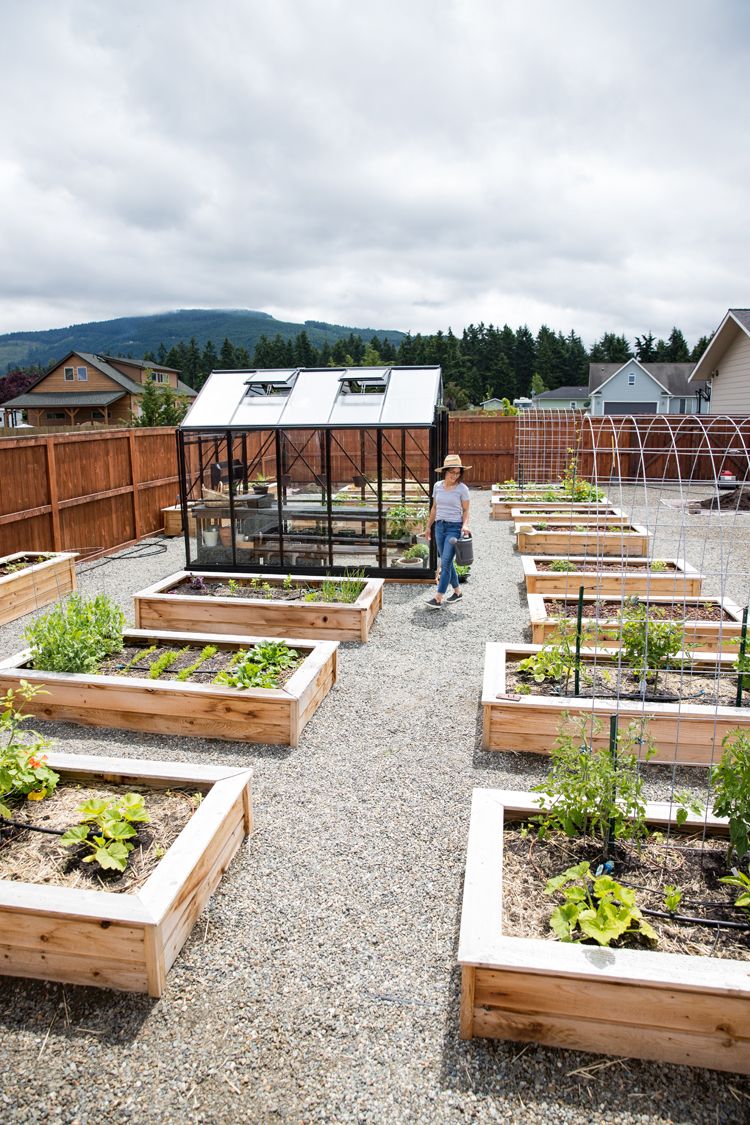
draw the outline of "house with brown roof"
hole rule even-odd
[[[713,414],[750,414],[750,309],[736,308],[728,311],[690,376],[690,382],[707,381],[709,403],[706,412]]]
[[[131,412],[138,415],[140,399],[146,384],[151,382],[172,387],[175,393],[195,398],[198,393],[178,379],[181,371],[155,363],[75,351],[71,351],[49,371],[43,375],[22,394],[2,404],[0,410],[25,410],[29,424],[38,427],[95,422],[116,425],[129,424]]]

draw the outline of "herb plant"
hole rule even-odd
[[[91,850],[91,854],[83,857],[83,862],[89,863],[96,862],[101,868],[125,871],[129,854],[134,848],[129,841],[137,832],[132,822],[146,822],[150,819],[141,796],[133,792],[108,802],[100,798],[91,798],[80,805],[76,810],[80,817],[81,823],[65,832],[61,838],[61,843],[65,846],[84,842]],[[92,837],[89,825],[95,825]]]
[[[95,672],[103,658],[122,648],[125,619],[120,607],[105,594],[98,594],[93,599],[74,594],[31,624],[23,634],[30,645],[33,667],[38,670],[59,672],[82,673]]]
[[[250,650],[239,650],[232,659],[230,669],[220,672],[213,682],[242,690],[254,687],[271,688],[277,687],[279,673],[285,669],[296,666],[302,659],[298,651],[290,648],[282,641],[263,641]]]
[[[410,560],[423,559],[429,557],[429,548],[424,544],[416,543],[404,552],[404,558]]]
[[[550,570],[557,572],[566,572],[575,571],[575,565],[566,559],[554,559],[550,564]]]
[[[662,572],[667,571],[668,567],[667,563],[660,559],[652,559],[650,566],[652,571],[657,572]]]
[[[658,939],[655,932],[645,920],[635,903],[635,891],[622,887],[608,873],[594,879],[592,886],[589,882],[589,862],[584,861],[547,882],[545,896],[560,892],[565,900],[564,904],[556,907],[550,919],[550,926],[562,942],[579,942],[589,938],[604,946],[626,934],[638,934],[654,944]]]
[[[656,752],[653,739],[647,731],[649,720],[632,720],[625,731],[619,730],[613,753],[608,747],[595,745],[602,732],[601,720],[580,715],[573,718],[565,711],[560,721],[557,740],[551,751],[552,766],[546,781],[531,789],[540,794],[540,834],[543,838],[551,829],[562,830],[569,838],[580,833],[600,836],[606,852],[610,833],[616,837],[630,832],[636,839],[646,834],[643,782],[639,768],[638,747],[642,747],[641,760],[648,761]]]
[[[50,741],[42,738],[35,730],[26,732],[35,739],[31,744],[19,740],[19,728],[28,716],[23,714],[21,700],[28,701],[39,694],[45,694],[44,689],[23,680],[17,690],[9,689],[4,697],[0,697],[0,731],[8,739],[0,749],[0,816],[10,817],[11,811],[4,802],[10,798],[25,796],[31,800],[41,800],[54,790],[59,780],[59,775],[47,765],[47,756],[42,752],[51,745]]]

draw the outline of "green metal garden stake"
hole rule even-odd
[[[740,671],[739,671],[736,702],[736,706],[741,708],[742,704],[743,682],[743,668],[746,646],[747,632],[748,612],[749,606],[746,606],[743,611],[741,635],[740,648],[738,662]]]
[[[579,589],[576,634],[576,655],[574,692],[575,696],[579,696],[580,676],[580,656],[583,608],[584,586],[580,586]]]
[[[617,758],[617,743],[618,721],[617,714],[613,714],[610,718],[610,730],[609,749],[614,768]],[[615,818],[611,816],[609,827],[609,831],[604,850],[604,858],[607,859],[609,854],[609,849],[614,847],[615,839]],[[613,783],[612,804],[616,801],[617,788],[613,770]]]

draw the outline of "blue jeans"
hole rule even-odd
[[[448,542],[450,538],[460,538],[462,522],[436,521],[434,526],[436,546],[441,560],[441,568],[437,591],[441,595],[445,595],[450,584],[456,590],[459,586],[459,578],[454,564],[455,552],[455,547]]]

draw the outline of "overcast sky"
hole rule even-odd
[[[677,323],[691,342],[716,326],[729,306],[750,306],[749,112],[750,6],[746,0],[627,0],[374,0],[367,4],[344,0],[152,0],[115,4],[92,0],[6,0],[0,7],[0,137],[0,333],[188,307],[261,309],[283,318],[427,332],[480,321],[580,331],[588,345],[605,331],[665,334]]]

